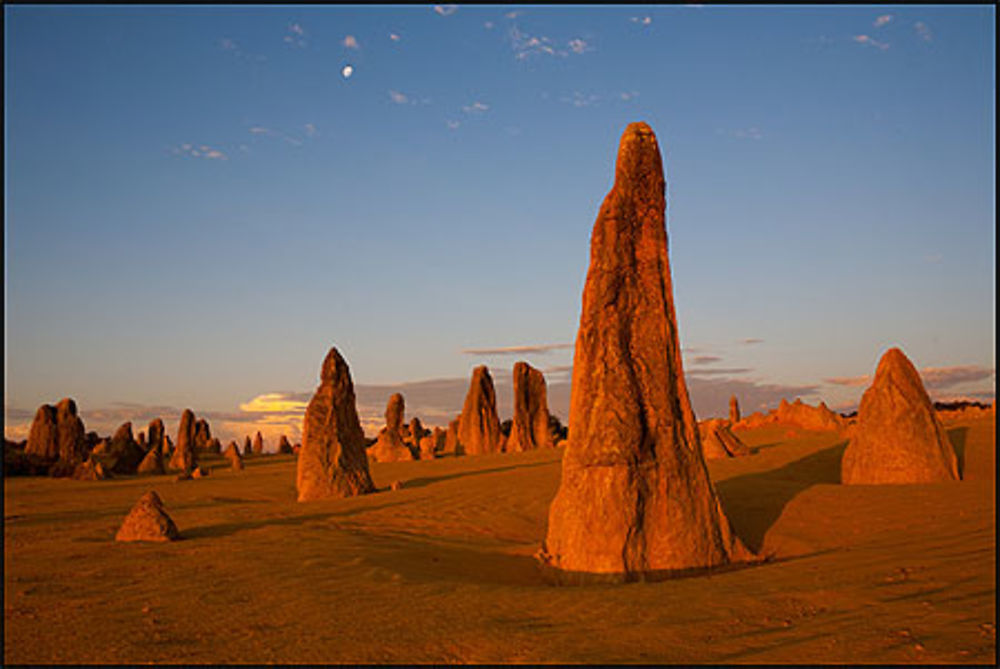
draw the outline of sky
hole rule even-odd
[[[5,435],[22,439],[37,406],[73,396],[88,427],[106,434],[128,419],[139,429],[159,415],[172,430],[183,407],[208,417],[222,438],[297,431],[327,350],[336,345],[350,365],[365,428],[374,433],[391,391],[408,397],[407,412],[439,426],[459,411],[472,368],[486,363],[496,380],[501,419],[509,416],[511,366],[522,359],[547,372],[551,409],[565,421],[591,227],[613,179],[617,143],[627,123],[646,120],[656,133],[665,163],[670,260],[685,370],[698,416],[724,415],[729,394],[736,392],[746,413],[798,397],[844,409],[855,407],[883,351],[899,345],[921,371],[932,397],[992,399],[995,393],[995,7],[990,6],[260,6],[4,6],[4,376]]]

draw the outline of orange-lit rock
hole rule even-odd
[[[500,452],[501,444],[500,422],[497,414],[495,390],[491,375],[484,364],[474,369],[459,421],[458,432],[458,440],[465,454],[469,455]]]
[[[547,535],[539,558],[564,579],[581,574],[598,575],[615,580],[634,580],[673,570],[714,567],[754,557],[733,534],[707,472],[683,374],[667,249],[665,222],[665,185],[660,154],[653,131],[644,123],[632,123],[624,132],[619,149],[614,185],[602,205],[592,232],[590,260],[574,357],[568,445],[563,457],[561,483],[550,509]]]
[[[368,454],[375,462],[393,462],[414,460],[414,453],[403,440],[403,420],[405,409],[405,402],[402,394],[396,393],[389,398],[385,414],[386,425],[379,434],[375,444],[368,449]]]
[[[891,347],[880,359],[873,384],[863,394],[852,437],[844,453],[841,466],[841,481],[846,484],[882,484],[925,483],[958,480],[959,476],[955,452],[932,405],[917,371],[900,349]]]
[[[365,450],[365,437],[358,418],[355,395],[348,366],[335,347],[331,348],[322,365],[320,384],[306,409],[302,432],[302,447],[297,462],[297,480],[298,502],[329,498],[346,497],[373,492],[375,488],[370,475]]]
[[[179,537],[179,532],[173,521],[166,512],[161,499],[155,491],[150,491],[142,496],[127,516],[116,535],[115,540],[121,542],[143,541],[158,542],[174,541]]]
[[[732,395],[729,401],[729,420],[732,425],[740,421],[741,415],[738,401],[735,395]]]
[[[197,463],[194,445],[194,435],[195,417],[191,409],[185,409],[182,414],[178,428],[177,442],[169,465],[171,469],[181,471],[183,475],[188,476]]]
[[[524,361],[518,361],[513,368],[513,386],[514,404],[511,431],[504,450],[508,452],[517,452],[552,446],[549,424],[546,384],[542,372],[532,367]]]
[[[728,421],[721,419],[710,419],[699,423],[699,432],[703,455],[706,460],[719,459],[749,455],[751,451],[732,431]]]

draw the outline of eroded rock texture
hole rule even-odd
[[[179,536],[178,530],[173,521],[166,512],[161,499],[155,491],[150,491],[142,496],[127,516],[115,537],[116,541],[124,542],[139,541],[163,542],[176,540]]]
[[[321,382],[307,408],[303,422],[302,446],[297,463],[297,489],[299,502],[335,497],[344,497],[373,492],[375,488],[369,472],[363,431],[358,418],[355,395],[348,366],[335,347],[331,349],[324,360],[321,370]]]
[[[844,484],[885,484],[926,483],[959,480],[959,474],[955,452],[926,392],[918,372],[899,348],[891,348],[881,357],[874,380],[862,397],[853,435],[843,455],[841,478]]]
[[[549,425],[546,384],[542,372],[532,367],[527,362],[519,361],[513,366],[513,388],[514,404],[511,431],[506,443],[505,452],[518,452],[552,446]]]
[[[405,407],[405,402],[402,394],[394,393],[388,401],[385,414],[386,426],[381,430],[375,443],[367,452],[375,462],[393,462],[414,460],[414,453],[403,440],[404,426],[403,422]]]
[[[721,419],[711,419],[699,423],[699,431],[703,454],[706,460],[719,459],[749,455],[752,451],[731,431],[729,421]]]
[[[675,570],[712,567],[754,558],[732,533],[706,469],[683,373],[668,258],[665,222],[665,185],[660,154],[653,131],[643,122],[627,126],[619,147],[614,186],[601,206],[591,237],[591,254],[574,357],[568,445],[563,458],[560,488],[550,508],[548,533],[539,558],[567,578],[572,572],[629,581]]]
[[[197,464],[196,454],[194,446],[195,426],[195,417],[191,409],[185,409],[182,414],[178,428],[177,442],[169,465],[171,469],[180,470],[184,476],[188,476]]]
[[[464,453],[470,455],[500,452],[502,438],[496,406],[496,397],[493,381],[486,365],[481,365],[474,369],[458,425],[458,440]]]

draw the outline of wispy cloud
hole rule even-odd
[[[968,366],[931,367],[923,368],[920,372],[925,384],[929,388],[940,390],[964,383],[985,380],[991,378],[995,375],[995,370],[979,366],[970,365]]]
[[[921,21],[914,22],[914,32],[923,40],[929,42],[933,40],[933,36],[931,30],[928,25]]]
[[[480,101],[474,101],[472,104],[463,106],[462,110],[468,114],[479,114],[484,113],[490,109],[489,105],[484,103]]]
[[[726,376],[744,374],[754,371],[752,368],[695,368],[687,370],[687,375],[700,376]]]
[[[393,90],[389,90],[388,93],[390,98],[393,103],[398,104],[406,104],[409,102],[409,98],[404,94],[400,92]]]
[[[307,46],[305,29],[300,24],[296,23],[293,23],[288,26],[287,32],[283,39],[284,42],[296,47],[303,48]]]
[[[859,387],[867,385],[871,379],[870,375],[860,375],[862,376],[846,377],[832,377],[823,379],[823,383],[834,385],[852,387]]]
[[[435,5],[433,9],[435,13],[441,16],[448,16],[454,13],[458,10],[458,6],[454,4],[449,4],[445,5]]]
[[[308,137],[314,137],[317,133],[317,129],[315,125],[311,123],[307,123],[304,125],[304,129]]]
[[[744,338],[740,343],[747,345],[753,345],[763,343],[764,340],[759,338]]]
[[[573,38],[567,43],[571,51],[576,54],[582,54],[593,49],[585,40],[578,38]]]
[[[963,366],[927,367],[919,370],[923,383],[928,390],[941,390],[965,383],[987,380],[995,376],[995,369],[972,365]],[[835,377],[824,379],[826,384],[854,387],[860,387],[868,385],[873,381],[870,374],[850,377]]]
[[[389,39],[394,42],[397,42],[401,40],[401,38],[399,34],[395,33],[389,33]]]
[[[892,21],[894,15],[887,14],[885,15],[880,15],[874,20],[873,25],[875,28],[879,28],[887,24]]]
[[[490,30],[492,30],[495,26],[494,22],[490,21],[486,21],[483,25],[485,29]]]
[[[639,24],[645,26],[651,25],[653,20],[650,16],[646,16],[642,17],[635,16],[630,18],[631,22]]]
[[[360,46],[356,38],[352,35],[346,35],[342,42],[342,44],[345,48],[359,50]]]
[[[450,120],[446,120],[446,125],[450,130],[454,130],[460,127],[461,123],[457,120],[453,120],[449,119]]]
[[[691,364],[697,365],[701,365],[710,364],[721,361],[723,359],[721,357],[713,355],[699,355],[691,358]]]
[[[624,91],[619,94],[619,98],[623,101],[629,101],[633,100],[639,96],[639,91]]]
[[[568,343],[560,343],[556,344],[530,345],[484,348],[471,348],[461,349],[460,353],[471,355],[509,355],[527,353],[542,354],[557,350],[573,348],[574,344]]]
[[[180,155],[211,160],[228,160],[228,156],[220,150],[207,145],[195,145],[191,143],[183,143],[173,148],[171,151],[174,155]]]
[[[257,136],[271,136],[281,139],[287,143],[296,146],[301,146],[304,141],[286,133],[261,126],[253,126],[248,129],[250,133]],[[315,134],[316,129],[314,125],[310,124],[305,125],[306,134],[311,137]],[[311,126],[312,132],[309,131]]]
[[[866,34],[862,34],[852,37],[853,41],[862,44],[872,46],[884,51],[888,49],[891,46],[887,43],[879,41]]]
[[[241,47],[235,40],[227,37],[219,40],[220,49],[230,54],[234,57],[241,60],[256,62],[263,62],[267,60],[266,56],[247,53]]]
[[[600,96],[590,93],[585,93],[578,91],[574,91],[571,95],[559,97],[559,101],[573,106],[579,108],[583,108],[592,106],[596,104],[600,101]]]

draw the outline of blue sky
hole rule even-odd
[[[676,304],[689,375],[747,391],[771,388],[750,409],[784,394],[844,407],[856,402],[882,351],[899,344],[919,368],[931,368],[937,396],[991,396],[995,387],[995,71],[993,6],[705,7],[673,6],[425,6],[392,7],[85,7],[5,6],[5,407],[9,429],[42,403],[73,395],[87,414],[126,417],[136,407],[202,411],[236,419],[254,397],[308,393],[331,344],[346,356],[357,384],[374,386],[466,377],[476,364],[489,364],[499,381],[521,357],[550,372],[553,384],[572,359],[575,337],[594,217],[611,183],[617,142],[627,122],[645,119],[659,136],[668,181],[668,227]],[[540,347],[520,354],[487,351],[514,346]]]

